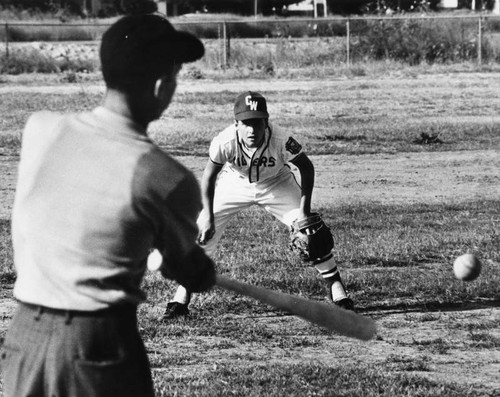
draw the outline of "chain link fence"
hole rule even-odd
[[[204,40],[206,47],[205,66],[213,68],[293,68],[334,65],[351,65],[361,62],[383,60],[393,60],[414,65],[422,63],[447,63],[473,61],[479,63],[500,63],[500,16],[479,14],[463,16],[409,16],[297,19],[193,22],[173,22],[178,29],[189,31]],[[109,25],[92,23],[74,24],[49,24],[5,23],[0,31],[0,40],[4,42],[2,58],[7,60],[17,51],[31,49],[48,51],[48,58],[62,58],[68,63],[87,58],[87,67],[98,67],[97,46],[103,33]],[[73,46],[67,47],[69,41]]]
[[[349,64],[374,60],[393,60],[405,62],[409,64],[444,62],[476,61],[480,64],[484,62],[500,62],[500,17],[479,15],[458,17],[389,17],[329,18],[309,20],[302,19],[281,21],[270,24],[256,21],[252,24],[241,22],[224,22],[219,29],[220,40],[224,42],[219,50],[220,64],[228,66],[241,63],[240,58],[245,58],[245,53],[252,53],[258,57],[263,55],[259,48],[265,43],[268,49],[267,57],[278,64],[288,61],[292,67],[300,62],[303,67],[313,60],[314,64],[339,63]]]

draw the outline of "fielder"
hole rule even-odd
[[[226,226],[232,217],[240,211],[252,205],[259,205],[291,229],[291,244],[306,263],[315,267],[327,284],[329,298],[336,304],[343,308],[353,310],[353,302],[347,295],[332,253],[333,239],[330,232],[319,215],[311,213],[311,199],[314,183],[314,166],[297,141],[284,131],[270,123],[265,99],[259,92],[244,92],[237,97],[234,107],[235,122],[216,136],[210,145],[209,158],[201,181],[203,209],[198,218],[199,241],[209,256],[213,254]],[[192,293],[182,286],[179,286],[173,299],[167,306],[165,318],[173,318],[189,314],[188,307]],[[288,163],[295,165],[300,172],[301,182],[300,187]]]

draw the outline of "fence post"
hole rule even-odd
[[[8,29],[8,25],[9,24],[5,23],[5,35],[6,53],[6,57],[8,60],[9,56],[9,38]]]
[[[349,19],[347,19],[346,24],[346,60],[347,66],[350,66],[350,24]]]
[[[227,67],[229,63],[230,49],[230,40],[227,27],[227,24],[224,20],[223,25],[223,67]]]
[[[223,39],[222,34],[223,36],[221,25],[220,23],[217,23],[218,37],[218,43],[219,49],[217,52],[219,65],[222,69],[223,65],[223,51],[224,53],[223,44]]]
[[[478,35],[477,54],[477,60],[479,65],[483,64],[482,63],[482,16],[479,16],[478,23]]]
[[[231,57],[231,32],[229,28],[228,27],[226,31],[227,33],[227,65],[229,68],[229,64]]]

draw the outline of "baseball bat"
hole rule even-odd
[[[227,290],[229,290],[241,295],[247,296],[287,312],[342,335],[366,341],[372,339],[376,333],[376,325],[373,320],[351,311],[345,310],[334,305],[310,300],[257,286],[244,283],[222,275],[217,275],[216,281],[216,285]]]

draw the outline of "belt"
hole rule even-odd
[[[106,308],[93,311],[86,311],[66,309],[59,309],[18,301],[19,305],[23,308],[34,312],[39,315],[45,313],[58,316],[71,317],[109,317],[135,315],[138,306],[131,304],[119,304]]]

